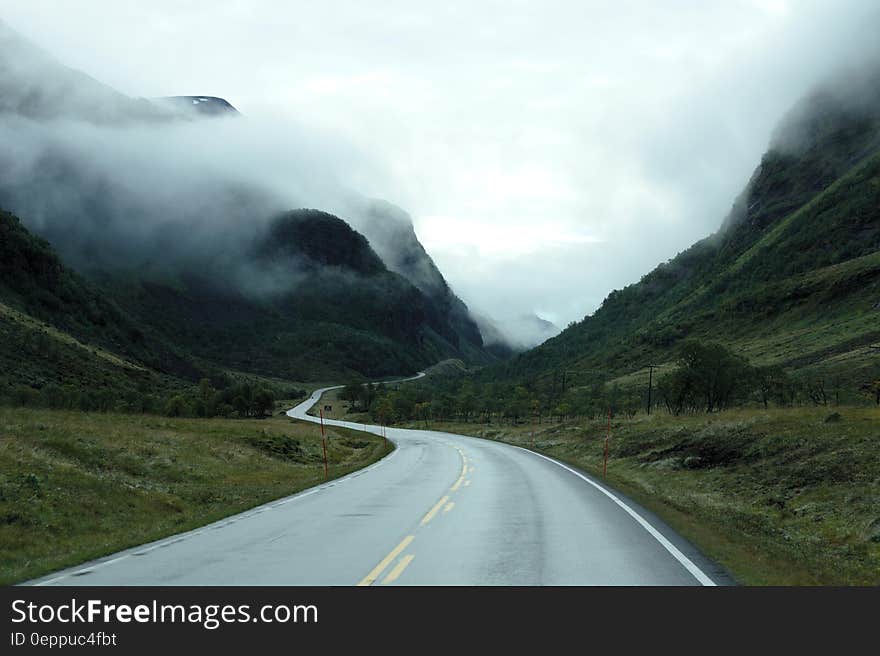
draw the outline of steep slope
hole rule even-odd
[[[430,256],[416,236],[411,217],[401,209],[386,201],[374,200],[368,202],[362,210],[362,229],[388,268],[404,277],[424,293],[432,302],[432,308],[437,314],[433,322],[439,324],[441,316],[447,320],[449,329],[440,333],[447,341],[471,360],[482,364],[492,360],[485,352],[483,335],[464,302],[456,296]]]
[[[184,384],[182,379],[194,380],[202,373],[196,364],[158,337],[149,329],[125,316],[115,304],[106,299],[84,280],[64,266],[46,242],[28,233],[14,215],[0,211],[0,397],[54,386],[60,391],[64,387],[72,398],[87,389],[95,396],[73,404],[94,407],[100,397],[114,403],[129,393],[141,399],[145,390],[152,393],[170,386]]]
[[[232,272],[203,266],[164,270],[162,274],[117,270],[92,273],[93,280],[139,322],[154,327],[164,338],[203,359],[226,367],[302,380],[362,376],[380,376],[413,371],[448,357],[462,357],[462,353],[442,335],[455,332],[427,296],[404,278],[388,270],[365,238],[336,216],[314,210],[297,210],[280,215],[253,239],[248,255]]]
[[[580,380],[616,378],[672,359],[679,343],[686,338],[722,340],[756,363],[773,363],[816,374],[842,377],[856,384],[876,366],[870,345],[880,337],[880,77],[876,67],[822,88],[799,104],[780,126],[769,149],[719,232],[700,242],[643,277],[638,283],[611,293],[598,310],[547,343],[496,370],[497,376],[546,379],[563,370],[578,372]]]

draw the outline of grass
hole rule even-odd
[[[4,318],[17,323],[31,331],[41,333],[66,345],[76,347],[121,368],[145,371],[145,368],[97,346],[85,344],[69,334],[0,302],[0,318]]]
[[[172,534],[185,531],[325,481],[320,433],[316,426],[279,416],[263,420],[177,419],[146,415],[99,414],[0,407],[0,584],[15,583]],[[329,429],[328,455],[330,478],[338,477],[377,461],[392,448],[380,438],[334,427]]]
[[[752,585],[880,585],[880,408],[842,407],[728,411],[711,416],[673,417],[662,414],[613,421],[608,472],[608,482],[653,511],[732,573],[739,582]],[[598,420],[525,426],[437,425],[433,428],[510,442],[538,450],[601,476],[604,421]],[[828,418],[835,412],[841,416],[837,421]]]

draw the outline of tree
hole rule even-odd
[[[530,407],[529,402],[530,400],[528,390],[522,386],[517,386],[514,390],[512,395],[508,401],[505,408],[505,414],[512,419],[514,424],[518,423],[519,418],[528,415]]]
[[[477,400],[473,384],[468,380],[463,384],[456,400],[459,412],[462,419],[467,423],[470,419],[471,415],[475,410],[477,406]]]
[[[232,406],[240,417],[247,417],[250,405],[246,399],[241,395],[236,395],[232,400]]]
[[[391,400],[388,396],[382,396],[377,398],[377,399],[373,413],[374,418],[378,419],[383,424],[394,423],[395,417],[393,404]]]
[[[13,391],[13,401],[16,406],[35,406],[39,404],[40,396],[38,391],[30,387],[23,385],[18,385]]]
[[[784,404],[787,394],[787,389],[791,383],[790,378],[782,368],[778,366],[759,366],[753,368],[755,391],[759,401],[763,404],[764,408],[767,409],[770,399],[776,399],[780,404]]]
[[[804,389],[811,402],[816,406],[828,406],[828,401],[824,378],[809,378],[804,384]]]
[[[214,391],[209,378],[202,378],[199,383],[199,396],[203,401],[207,403],[210,399]]]
[[[165,409],[165,414],[170,417],[181,417],[187,415],[187,403],[183,396],[178,394],[172,397],[167,401]]]
[[[734,403],[739,395],[748,387],[749,374],[750,370],[745,360],[734,354],[720,344],[689,341],[681,349],[678,364],[678,369],[664,377],[658,383],[658,391],[671,414],[677,414],[686,411],[694,412],[699,411],[712,412],[725,409]]]
[[[424,402],[416,403],[414,407],[414,410],[416,414],[416,419],[421,419],[424,421],[424,425],[427,430],[428,426],[428,419],[430,415],[431,409],[431,404],[428,400]]]
[[[260,388],[254,393],[252,403],[253,411],[256,416],[263,416],[271,413],[274,407],[275,398],[272,392],[265,388]]]
[[[564,420],[570,413],[571,409],[568,403],[562,402],[555,407],[554,412],[558,417],[560,421]]]
[[[868,395],[872,397],[876,405],[880,406],[880,376],[879,378],[870,381],[861,387]]]
[[[339,394],[340,399],[349,403],[352,410],[356,409],[364,393],[364,387],[356,383],[348,383]]]

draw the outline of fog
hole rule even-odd
[[[206,118],[186,109],[185,105],[128,97],[59,62],[0,23],[0,196],[0,207],[16,212],[28,227],[47,238],[68,263],[80,269],[135,269],[155,275],[173,275],[183,268],[223,276],[248,293],[265,294],[292,290],[299,278],[297,261],[256,265],[252,249],[271,219],[287,209],[315,206],[339,214],[363,202],[353,189],[363,172],[378,168],[365,156],[337,138],[277,117],[251,120],[233,113],[224,118]]]
[[[417,234],[457,293],[472,307],[510,331],[518,318],[536,314],[562,326],[596,309],[608,292],[631,282],[719,226],[766,149],[781,118],[818,82],[877,55],[880,10],[869,0],[765,0],[695,3],[686,1],[383,3],[381,10],[358,2],[290,3],[275,2],[94,0],[68,8],[50,0],[5,0],[3,16],[10,25],[66,63],[133,97],[204,93],[224,97],[243,112],[245,119],[152,126],[43,125],[32,134],[7,124],[2,135],[7,153],[29,142],[73,152],[99,153],[86,172],[98,181],[126,172],[120,211],[138,217],[132,229],[142,243],[150,242],[152,225],[137,214],[139,194],[146,194],[169,222],[193,226],[186,238],[198,244],[233,238],[249,226],[245,211],[229,212],[217,181],[234,182],[235,194],[256,188],[267,209],[306,206],[337,213],[359,227],[356,207],[365,196],[387,199],[411,213]],[[15,173],[25,179],[36,162],[18,151]],[[155,153],[164,153],[161,168],[153,165]]]

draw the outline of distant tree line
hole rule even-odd
[[[846,390],[838,378],[809,374],[793,375],[780,366],[755,366],[723,345],[710,342],[688,341],[680,349],[675,369],[657,379],[649,397],[647,389],[608,383],[598,377],[588,384],[571,385],[571,376],[562,371],[551,379],[529,384],[517,384],[501,381],[484,381],[475,376],[440,378],[395,385],[363,385],[352,383],[342,390],[340,398],[349,403],[352,411],[367,414],[372,421],[390,424],[403,421],[418,421],[428,424],[432,421],[492,424],[557,421],[573,418],[597,419],[606,415],[631,417],[648,410],[647,399],[651,399],[651,411],[665,411],[673,415],[717,412],[741,406],[784,407],[799,405],[827,406],[840,404],[845,392],[847,401],[856,393],[865,401],[880,405],[880,371],[858,390]]]
[[[100,412],[159,414],[174,417],[229,417],[254,418],[272,414],[276,399],[299,399],[306,396],[306,391],[295,387],[237,382],[225,374],[202,378],[198,385],[164,392],[151,392],[144,385],[137,389],[116,390],[109,388],[93,389],[50,383],[39,389],[24,385],[0,386],[0,404],[16,406]]]

